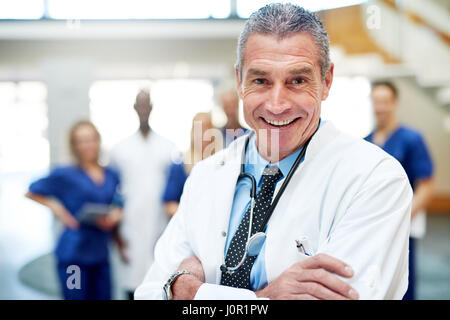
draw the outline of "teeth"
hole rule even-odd
[[[296,119],[288,120],[281,121],[269,120],[264,118],[265,121],[270,124],[276,126],[282,126],[287,125],[293,122]]]

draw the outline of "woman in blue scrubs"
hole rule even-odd
[[[368,141],[376,144],[399,161],[405,170],[414,193],[411,214],[412,219],[420,212],[425,209],[433,194],[433,166],[431,158],[422,136],[418,131],[405,126],[400,125],[396,115],[398,94],[397,89],[394,84],[388,81],[380,81],[372,84],[372,90],[371,95],[376,121],[376,129],[365,138]],[[415,243],[414,238],[410,237],[409,246],[409,275],[408,279],[409,283],[408,289],[404,296],[404,300],[415,300]]]
[[[57,263],[57,270],[64,298],[68,300],[92,300],[96,299],[107,300],[111,299],[111,275],[109,262],[108,247],[112,231],[122,218],[122,201],[117,191],[119,180],[117,173],[108,167],[102,167],[98,162],[100,150],[100,136],[94,125],[87,121],[82,121],[75,124],[70,131],[70,146],[77,163],[73,165],[56,167],[46,176],[32,183],[26,196],[48,207],[61,221],[65,227],[56,246],[55,252]],[[89,206],[94,206],[100,211],[104,209],[106,214],[89,222],[84,222],[79,220],[81,214]]]

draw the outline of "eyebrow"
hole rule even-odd
[[[290,70],[289,73],[291,75],[312,75],[313,73],[312,69],[308,67],[304,67],[304,68]]]
[[[264,71],[257,69],[252,68],[248,70],[248,75],[255,76],[266,76],[268,73]]]
[[[305,68],[299,68],[290,70],[289,73],[291,75],[295,75],[293,76],[300,75],[305,75],[310,76],[313,74],[313,70],[312,69],[308,67],[303,67]],[[261,69],[259,69],[252,68],[248,70],[248,75],[253,76],[264,76],[268,75],[268,72],[260,70]]]

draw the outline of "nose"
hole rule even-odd
[[[273,113],[274,114],[281,114],[289,109],[290,109],[290,104],[288,99],[288,95],[287,88],[286,88],[281,84],[274,84],[270,90],[269,93],[269,97],[267,105],[267,110]]]

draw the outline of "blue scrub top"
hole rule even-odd
[[[169,173],[165,188],[162,199],[163,203],[169,202],[173,201],[180,202],[181,196],[183,191],[184,185],[188,177],[188,175],[186,171],[183,163],[172,163],[169,169]]]
[[[387,139],[382,147],[382,149],[399,161],[403,167],[408,177],[410,183],[414,191],[416,180],[430,178],[433,174],[433,163],[422,136],[418,131],[404,126],[399,126]],[[374,131],[364,139],[370,142],[373,142]]]
[[[103,168],[105,176],[103,184],[96,184],[87,174],[83,169],[78,166],[63,166],[52,169],[48,176],[42,178],[32,183],[28,188],[31,193],[57,198],[76,219],[81,212],[80,209],[87,203],[123,206],[123,202],[117,190],[119,183],[119,176],[115,171],[108,167]],[[102,263],[108,261],[108,243],[111,237],[111,232],[104,231],[94,225],[80,224],[80,228],[77,231],[66,227],[61,235],[57,244],[55,252],[57,259],[61,262],[77,263],[83,265],[90,265]]]

